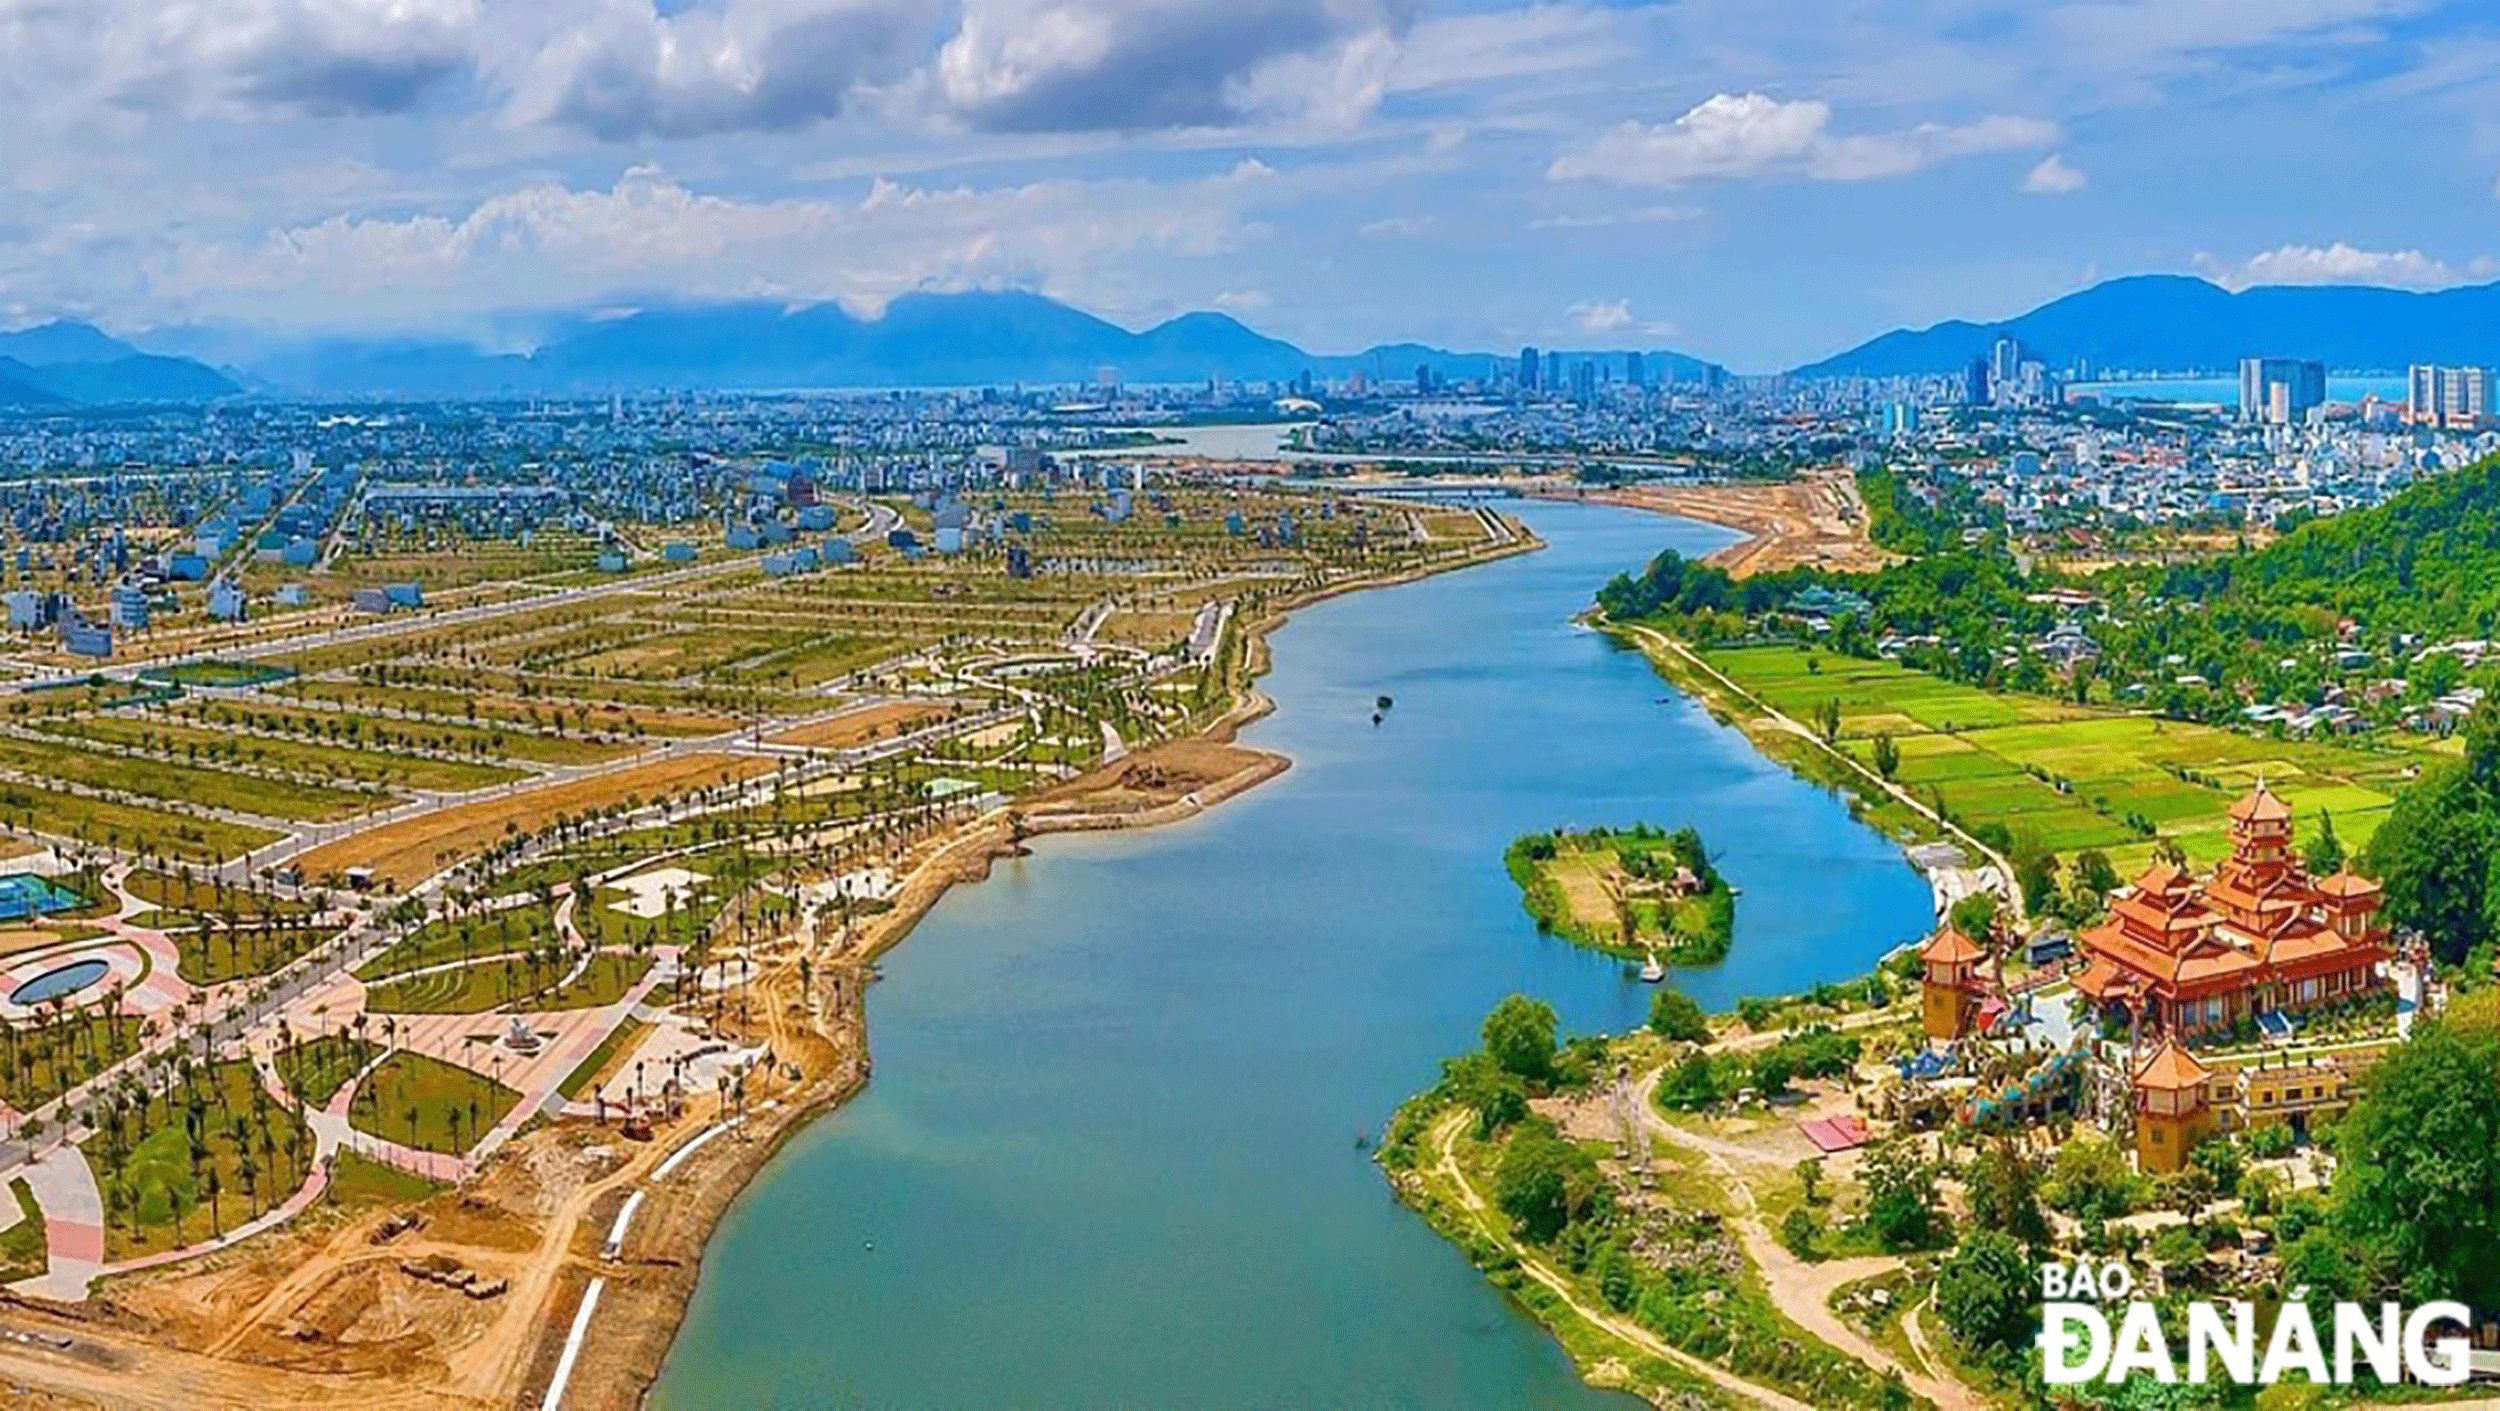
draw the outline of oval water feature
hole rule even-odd
[[[89,958],[72,962],[41,974],[19,985],[9,996],[10,1003],[22,1007],[30,1007],[85,989],[105,977],[111,970],[109,962],[99,958]]]

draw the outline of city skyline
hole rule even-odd
[[[2221,282],[2445,287],[2500,275],[2482,235],[2500,166],[2490,29],[2460,5],[2414,0],[2067,4],[2027,10],[1949,0],[1778,8],[1703,2],[1640,9],[1291,0],[1256,5],[770,0],[694,4],[254,1],[207,19],[122,3],[77,13],[30,9],[2,37],[29,137],[10,159],[6,218],[21,236],[0,266],[0,322],[76,316],[134,335],[237,325],[310,333],[436,333],[523,347],[547,312],[679,298],[835,301],[864,313],[911,289],[1031,288],[1135,327],[1193,309],[1216,309],[1315,350],[1406,338],[1456,348],[1672,346],[1751,372],[1792,365],[1889,328],[2006,316],[2098,279],[2135,272],[2197,273]],[[2434,143],[2375,140],[2396,127],[2448,134]]]

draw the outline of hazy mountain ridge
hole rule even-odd
[[[1190,383],[1208,379],[1290,381],[1306,371],[1324,380],[1363,370],[1382,380],[1408,381],[1420,365],[1453,379],[1516,369],[1516,353],[1454,351],[1413,343],[1384,344],[1357,354],[1314,354],[1218,312],[1191,312],[1136,331],[1041,295],[1009,292],[906,295],[865,320],[831,304],[795,308],[765,301],[665,306],[563,327],[530,354],[495,354],[453,341],[412,339],[326,339],[273,350],[247,360],[248,371],[281,391],[305,395],[482,395],[577,392],[947,386],[1092,382],[1103,368],[1129,383]],[[1696,377],[1707,364],[1684,353],[1645,350],[1652,376]],[[1569,355],[1604,358],[1620,377],[1622,352]]]
[[[2229,370],[2247,356],[2303,357],[2346,371],[2393,370],[2419,363],[2500,363],[2500,283],[2424,292],[2361,286],[2261,286],[2233,292],[2202,279],[2182,276],[2135,276],[2102,282],[2000,322],[1949,321],[1918,330],[1896,329],[1832,357],[1794,369],[1795,376],[1946,374],[1959,370],[2005,335],[2017,338],[2031,355],[2061,370],[2081,359],[2100,370]]]

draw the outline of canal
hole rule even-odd
[[[1533,502],[1516,508],[1551,544],[1546,551],[1393,589],[1342,596],[1298,615],[1273,637],[1275,711],[1243,740],[1293,756],[1289,773],[1198,820],[1167,830],[1040,839],[1033,855],[945,898],[888,960],[868,1002],[877,1078],[863,1097],[796,1137],[720,1227],[655,1401],[665,1407],[1549,1407],[1629,1404],[1582,1387],[1562,1351],[1389,1192],[1359,1144],[1513,991],[1549,1000],[1570,1030],[1620,1030],[1640,1023],[1652,992],[1621,964],[1537,935],[1499,861],[1512,836],[1560,824],[1696,824],[1742,896],[1730,960],[1673,978],[1712,1008],[1856,974],[1929,923],[1929,890],[1893,846],[1663,685],[1640,656],[1569,623],[1604,579],[1668,546],[1701,554],[1729,541],[1726,531],[1622,509]],[[1396,703],[1376,728],[1371,703],[1385,693]]]

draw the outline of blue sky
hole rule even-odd
[[[2351,282],[2433,287],[2500,277],[2500,14],[2484,0],[1690,0],[1654,5],[1408,0],[665,0],[0,0],[0,71],[13,117],[0,219],[0,318],[84,316],[133,334],[197,327],[445,333],[524,345],[546,311],[685,298],[835,299],[866,313],[909,289],[1035,288],[1133,325],[1208,307],[1323,351],[1406,337],[1458,347],[1674,345],[1752,371],[1807,361],[1895,325],[2010,314],[2098,278],[2143,271],[2199,272],[2223,282]]]

